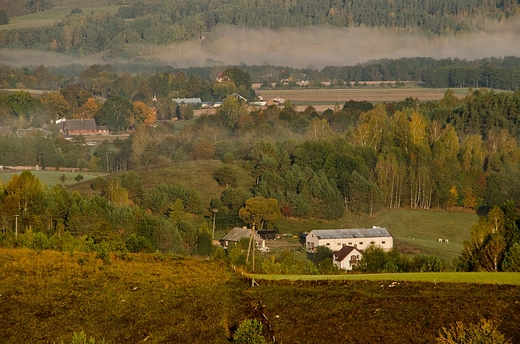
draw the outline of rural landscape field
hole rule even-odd
[[[250,281],[234,272],[222,262],[160,255],[131,255],[125,259],[113,259],[112,264],[106,266],[92,254],[25,251],[21,249],[3,250],[1,256],[0,303],[2,331],[0,337],[3,343],[30,342],[69,342],[75,333],[85,332],[89,337],[113,343],[145,341],[155,343],[201,342],[226,343],[231,340],[233,332],[243,320],[252,318],[261,320],[269,342],[329,343],[334,340],[351,343],[402,342],[434,342],[444,328],[458,321],[466,323],[478,323],[482,317],[499,321],[499,329],[515,342],[520,338],[518,327],[520,289],[499,278],[492,283],[470,283],[432,281],[424,282],[406,281],[407,277],[387,275],[351,281],[326,278],[316,281],[289,281],[271,282],[259,279],[259,287],[251,288]],[[348,322],[340,323],[330,319],[347,318]],[[402,281],[391,288],[394,281]]]
[[[0,0],[0,343],[361,343],[520,343],[520,89],[519,4],[514,1],[416,1],[413,6],[403,0],[296,1],[180,0]]]

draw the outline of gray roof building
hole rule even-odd
[[[229,247],[230,243],[235,243],[239,242],[242,238],[250,238],[251,234],[251,229],[244,227],[235,227],[229,232],[221,239],[219,241],[222,247],[226,248]],[[254,235],[254,239],[258,247],[264,247],[265,243],[264,239],[258,235],[255,230]]]
[[[97,127],[96,123],[94,119],[66,119],[68,120],[62,122],[63,128],[65,130],[74,131],[81,130],[96,131]]]
[[[392,237],[386,228],[375,227],[371,228],[351,229],[338,229],[316,230],[311,231],[320,239],[331,239],[354,238],[362,238],[385,237]]]
[[[201,98],[176,98],[172,99],[172,101],[177,103],[178,104],[183,104],[181,103],[188,104],[198,104],[202,103],[202,102]]]
[[[371,228],[349,229],[337,229],[315,230],[311,231],[306,237],[306,249],[309,251],[315,251],[318,246],[325,246],[334,251],[338,251],[345,246],[352,246],[359,250],[363,250],[372,245],[380,247],[387,252],[393,248],[393,238],[389,231],[386,228],[376,227]]]

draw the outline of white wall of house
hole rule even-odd
[[[343,260],[339,261],[335,259],[335,256],[333,256],[333,262],[335,266],[339,269],[350,271],[358,264],[362,257],[362,255],[359,251],[355,250],[354,249],[351,253],[346,256]]]
[[[393,237],[376,237],[354,238],[319,239],[312,231],[306,236],[306,249],[309,251],[315,250],[314,249],[319,246],[325,246],[334,251],[338,251],[344,246],[352,246],[360,250],[364,250],[371,245],[377,246],[381,248],[385,251],[390,251],[393,247]]]

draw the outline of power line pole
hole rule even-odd
[[[18,216],[20,215],[14,215],[15,217],[15,236],[17,239],[18,229]]]

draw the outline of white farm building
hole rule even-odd
[[[355,248],[358,250],[364,250],[371,245],[377,246],[381,248],[385,251],[390,251],[393,247],[393,237],[386,228],[376,227],[371,228],[351,229],[338,229],[316,230],[311,231],[306,237],[306,251],[313,252],[319,246],[325,246],[334,251],[338,251],[347,245]]]

